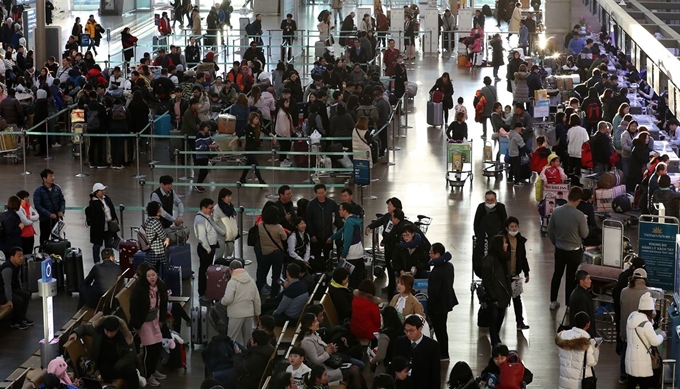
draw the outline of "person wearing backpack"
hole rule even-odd
[[[633,119],[632,115],[626,113],[614,128],[612,135],[612,139],[614,148],[621,156],[623,152],[622,147],[622,143],[621,139],[623,134],[626,130],[629,122]]]
[[[602,104],[599,97],[597,93],[597,88],[591,87],[588,91],[588,96],[582,103],[580,107],[581,111],[585,113],[585,128],[589,134],[593,133],[596,131],[598,123],[602,120],[603,116],[603,111]]]
[[[636,136],[632,143],[632,149],[629,166],[629,173],[626,179],[626,183],[627,191],[632,193],[635,189],[635,186],[643,180],[643,171],[646,167],[649,160],[651,151],[649,147],[650,139],[651,138],[645,126],[642,126],[639,133]]]
[[[105,134],[108,123],[108,119],[106,109],[103,104],[99,102],[97,92],[91,91],[89,95],[90,100],[86,110],[86,120],[88,133],[95,134]],[[108,164],[106,160],[106,138],[102,137],[91,137],[88,152],[88,156],[90,168],[107,168]]]
[[[630,172],[630,164],[634,139],[638,133],[638,122],[635,120],[630,120],[627,125],[626,130],[622,133],[621,137],[622,161],[621,159],[623,173],[626,180]]]

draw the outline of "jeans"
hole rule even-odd
[[[276,296],[280,290],[280,286],[277,282],[281,274],[284,258],[282,251],[277,250],[269,254],[262,254],[258,262],[258,266],[256,274],[256,284],[259,290],[265,285],[267,276],[270,270],[272,271],[271,282],[271,296]]]
[[[112,234],[105,230],[104,235],[104,243],[103,247],[108,248],[114,248],[113,245],[113,238]],[[100,255],[102,247],[102,245],[93,245],[93,260],[95,264],[99,263],[101,259]]]
[[[448,316],[448,312],[444,313],[431,313],[429,314],[437,341],[439,342],[440,348],[440,358],[444,359],[449,358],[448,339],[448,333],[446,324]]]
[[[555,256],[554,271],[551,282],[550,301],[553,302],[557,301],[560,284],[566,268],[565,293],[565,305],[569,306],[569,297],[576,286],[575,275],[578,267],[582,260],[582,249],[567,251],[555,247]]]
[[[210,253],[199,243],[197,247],[197,251],[199,258],[198,285],[198,290],[199,296],[204,296],[207,288],[206,274],[209,266],[213,265],[213,262],[215,251],[212,247]]]
[[[501,341],[499,334],[505,317],[507,307],[499,307],[494,305],[490,305],[489,309],[491,314],[490,321],[489,330],[492,346],[498,345]]]
[[[494,78],[498,78],[498,71],[500,67],[501,66],[495,66],[494,64],[493,69],[493,74]]]

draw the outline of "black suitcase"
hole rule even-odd
[[[486,328],[489,327],[491,319],[491,313],[489,307],[484,304],[483,303],[480,307],[478,311],[477,318],[477,323],[478,327],[482,328]]]
[[[65,287],[65,281],[64,264],[62,259],[58,258],[53,260],[52,267],[53,278],[57,279],[57,285],[58,291],[64,291]]]
[[[65,287],[65,291],[68,293],[80,292],[82,286],[84,282],[84,275],[82,251],[78,248],[68,248],[62,262],[63,262],[64,273],[66,278]]]
[[[172,296],[179,297],[177,296],[182,296],[182,268],[179,266],[165,266],[163,269],[163,281],[165,282],[167,289],[172,290]]]
[[[53,239],[48,240],[44,243],[43,252],[48,255],[57,255],[63,258],[65,257],[67,249],[71,248],[71,243],[66,239],[57,239],[53,238]]]
[[[38,293],[38,280],[42,278],[41,265],[41,258],[34,259],[31,255],[30,257],[25,258],[24,263],[21,269],[21,274],[22,286],[24,291],[30,293]]]

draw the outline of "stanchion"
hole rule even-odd
[[[366,185],[368,186],[368,195],[364,196],[362,196],[362,199],[369,200],[376,200],[377,198],[377,196],[372,195],[371,192],[371,187],[370,185]],[[362,195],[363,193],[363,185],[362,187]]]
[[[193,180],[193,177],[188,176],[188,167],[187,169],[188,163],[188,154],[184,154],[184,166],[185,164],[184,172],[184,176],[179,178],[181,180],[186,181]],[[185,151],[189,150],[188,147],[188,135],[184,135],[184,140],[183,138],[184,145],[184,149]]]
[[[124,239],[124,230],[125,232],[124,223],[124,214],[125,208],[124,204],[119,204],[120,224],[120,228],[121,240]]]
[[[142,177],[138,182],[141,188],[140,193],[140,204],[142,204],[142,207],[145,208],[146,202],[145,203],[144,187],[146,183],[144,179]],[[145,213],[144,208],[141,212],[141,217],[142,223],[145,219]]]
[[[310,184],[313,182],[311,176],[312,178],[311,167],[311,155],[307,154],[307,160],[308,164],[307,168],[310,169],[307,173],[309,177],[302,182],[306,184]],[[309,146],[308,149],[311,153],[312,149],[311,144],[311,140],[309,137],[307,140]]]
[[[277,189],[276,188],[274,184],[275,180],[275,171],[273,168],[271,178],[270,185],[272,185],[272,189],[271,193],[267,194],[266,197],[268,199],[278,199]],[[273,143],[272,145],[272,154],[271,158],[272,162],[272,167],[275,167],[276,154],[276,150],[273,146]]]
[[[27,139],[26,130],[22,130],[22,145],[23,165],[23,171],[19,174],[23,176],[29,175],[31,174],[27,169],[27,157],[26,153],[27,143]]]
[[[241,234],[241,236],[239,239],[238,252],[238,256],[243,262],[244,266],[252,264],[252,260],[246,260],[244,257],[244,236],[247,235],[247,231],[245,234]],[[239,213],[237,221],[238,227],[239,230],[243,231],[243,215],[245,210],[243,206],[239,206]]]
[[[175,160],[175,176],[178,176],[178,172],[179,166],[178,168],[179,158],[179,150],[177,149],[176,148],[174,152]],[[187,192],[185,189],[185,195],[181,195],[178,193],[177,192],[178,197],[185,197],[185,196]]]
[[[399,126],[398,121],[397,123],[398,117],[398,115],[396,118],[397,120],[393,120],[392,123],[392,132],[391,130],[392,136],[391,135],[392,142],[392,146],[388,151],[386,154],[388,155],[387,160],[387,164],[388,166],[392,166],[396,165],[396,152],[397,148],[395,144],[396,143],[395,134],[395,128]],[[389,152],[391,151],[392,153],[392,159],[390,162],[389,156]]]
[[[153,116],[149,114],[150,120],[150,135],[151,133],[150,148],[148,164],[156,164],[159,162],[158,161],[154,159],[154,135],[155,121]]]
[[[47,133],[49,130],[49,128],[47,126],[47,122],[45,122],[46,133],[45,137],[45,149],[46,156],[45,154],[44,160],[49,160],[47,161],[54,159],[54,156],[51,156],[49,153],[50,145],[49,136]]]
[[[76,174],[75,173],[75,177],[81,178],[88,177],[89,175],[85,173],[84,174],[83,167],[84,163],[83,158],[83,147],[82,149],[83,141],[83,135],[82,133],[78,133],[79,144],[79,148],[80,168],[80,173]]]
[[[140,138],[140,133],[137,133],[136,136],[137,147],[136,148],[136,174],[132,176],[132,178],[137,179],[142,179],[146,177],[145,175],[140,174],[140,142],[141,136]],[[143,200],[141,204],[144,204]]]
[[[404,104],[403,105],[403,110],[405,118],[405,124],[400,126],[400,128],[408,129],[412,128],[412,127],[408,125],[408,118],[409,114],[408,109],[408,100],[407,93],[405,93],[403,97]],[[400,135],[398,131],[398,137],[400,138],[404,138],[407,136],[405,135]]]

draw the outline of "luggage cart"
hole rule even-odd
[[[85,138],[81,135],[86,133],[85,110],[83,109],[73,109],[71,112],[71,126],[70,131],[72,135],[70,140],[72,156],[76,158],[80,157],[80,143],[85,142]],[[84,146],[83,149],[87,149]]]
[[[0,155],[5,158],[10,159],[14,164],[18,164],[20,159],[21,151],[21,147],[27,147],[21,143],[20,139],[17,135],[9,134],[4,134],[0,132]],[[13,125],[9,125],[7,129],[2,132],[12,132],[17,131],[17,128]]]
[[[472,158],[473,140],[466,142],[449,142],[447,146],[447,163],[446,184],[447,190],[449,186],[453,189],[455,187],[462,188],[469,177],[472,182],[474,177],[473,171]],[[448,170],[451,163],[451,170]]]
[[[483,167],[483,176],[487,177],[487,179],[493,177],[497,178],[502,177],[503,171],[508,171],[510,167],[510,163],[501,162],[499,158],[494,157],[493,152],[494,147],[492,142],[488,141],[484,144]],[[506,155],[507,153],[507,147],[506,149]],[[498,155],[500,156],[500,150]]]
[[[423,234],[426,234],[428,230],[432,220],[432,218],[428,216],[422,215],[417,215],[417,221],[413,223],[420,229]]]
[[[540,232],[544,237],[547,233],[549,220],[555,208],[562,205],[566,204],[567,200],[566,200],[570,187],[568,183],[563,184],[543,184],[543,200],[538,205],[538,210],[540,217]]]

